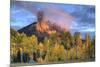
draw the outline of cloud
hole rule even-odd
[[[12,5],[15,5],[25,10],[29,11],[33,14],[37,15],[38,11],[43,11],[44,12],[44,16],[45,20],[49,20],[50,22],[55,23],[61,27],[68,29],[70,25],[72,18],[72,17],[69,13],[64,11],[60,9],[59,8],[59,7],[54,6],[56,5],[50,4],[39,3],[27,2],[23,2],[15,1],[17,2],[12,2]]]
[[[34,18],[31,18],[30,20],[32,20],[33,22],[36,21],[36,18],[37,12],[41,10],[44,11],[45,16],[45,20],[50,20],[50,21],[59,25],[62,27],[69,29],[69,28],[72,29],[76,30],[76,31],[80,30],[81,32],[82,30],[86,31],[86,28],[88,32],[89,30],[94,29],[95,31],[95,6],[87,5],[80,5],[64,4],[56,4],[46,3],[30,2],[26,1],[28,2],[22,1],[13,1],[15,2],[11,2],[11,5],[13,9],[14,7],[14,12],[11,12],[14,13],[15,11],[15,14],[10,15],[13,16],[17,16],[17,14],[22,13],[25,15],[29,15],[27,13],[28,11],[30,16],[35,16],[35,19],[34,21],[34,19]],[[23,23],[23,21],[28,21],[24,24],[27,24],[27,22],[30,22],[29,20],[29,18],[24,18],[22,17],[27,17],[25,16],[22,15],[22,16],[15,17],[18,21],[18,18],[24,20],[22,21],[19,20],[21,22],[17,24]],[[15,6],[17,6],[18,9],[17,10]],[[27,12],[24,12],[25,11]],[[14,20],[15,22],[15,19]]]
[[[51,21],[51,22],[56,24],[59,25],[59,26],[64,28],[67,29],[69,28],[73,17],[67,12],[64,11],[58,8],[53,5],[46,5],[44,9],[43,10],[45,14],[45,17],[43,17],[47,20]],[[51,7],[53,8],[50,8]]]
[[[88,24],[92,24],[90,25],[94,24],[95,26],[95,6],[86,5],[82,6],[83,5],[79,6],[75,6],[77,7],[75,10],[72,14],[72,15],[77,19],[75,20],[81,24],[85,24],[87,27]],[[78,9],[78,10],[77,11],[77,9]]]

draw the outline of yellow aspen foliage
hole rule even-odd
[[[44,45],[40,42],[38,46],[37,45],[37,50],[43,51],[44,47]]]

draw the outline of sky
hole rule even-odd
[[[85,32],[95,32],[95,6],[91,5],[81,5],[69,4],[65,4],[49,3],[33,2],[17,1],[13,1],[12,3],[11,1],[10,14],[10,19],[11,27],[16,29],[20,29],[36,21],[37,21],[37,12],[42,10],[43,12],[44,10],[44,14],[45,20],[49,20],[53,23],[57,24],[62,27],[66,28],[72,31]]]

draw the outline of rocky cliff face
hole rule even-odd
[[[64,31],[66,31],[66,29],[62,28],[59,26],[55,24],[53,24],[49,21],[44,21],[43,18],[43,13],[41,12],[39,12],[37,16],[38,16],[38,21],[37,22],[33,22],[33,23],[17,31],[21,33],[22,33],[22,32],[29,36],[33,35],[33,34],[37,36],[39,40],[40,39],[41,40],[45,37],[47,37],[54,33],[58,33],[59,34]]]
[[[59,33],[59,34],[64,31],[66,31],[66,30],[61,28],[58,26],[54,24],[52,24],[48,21],[43,21],[41,22],[35,22],[17,31],[21,33],[22,33],[22,32],[29,36],[33,35],[33,34],[37,36],[40,40],[47,36],[48,36],[54,33]]]

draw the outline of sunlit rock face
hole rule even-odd
[[[43,33],[44,32],[48,34],[49,35],[53,33],[62,32],[63,31],[67,31],[67,30],[58,26],[54,24],[52,24],[48,21],[44,21],[40,23],[37,23],[36,26],[36,30]]]
[[[17,31],[21,33],[23,32],[27,35],[30,36],[34,34],[35,35],[40,38],[37,39],[44,39],[42,38],[47,37],[54,33],[61,34],[59,33],[66,32],[66,29],[60,27],[54,24],[51,24],[51,23],[47,21],[42,21],[44,22],[39,23],[41,22],[36,22],[29,25]]]
[[[37,31],[43,32],[48,30],[49,29],[49,25],[48,22],[44,22],[46,21],[39,23],[37,23],[36,27]]]
[[[39,12],[37,15],[37,20],[38,18],[37,22],[33,22],[33,23],[17,31],[21,33],[23,32],[27,35],[29,36],[34,35],[36,35],[40,41],[44,39],[44,37],[47,37],[54,33],[61,34],[63,32],[69,31],[65,28],[63,28],[56,24],[51,22],[52,21],[46,20],[48,21],[44,20],[42,19],[44,19],[44,15],[43,12]]]

